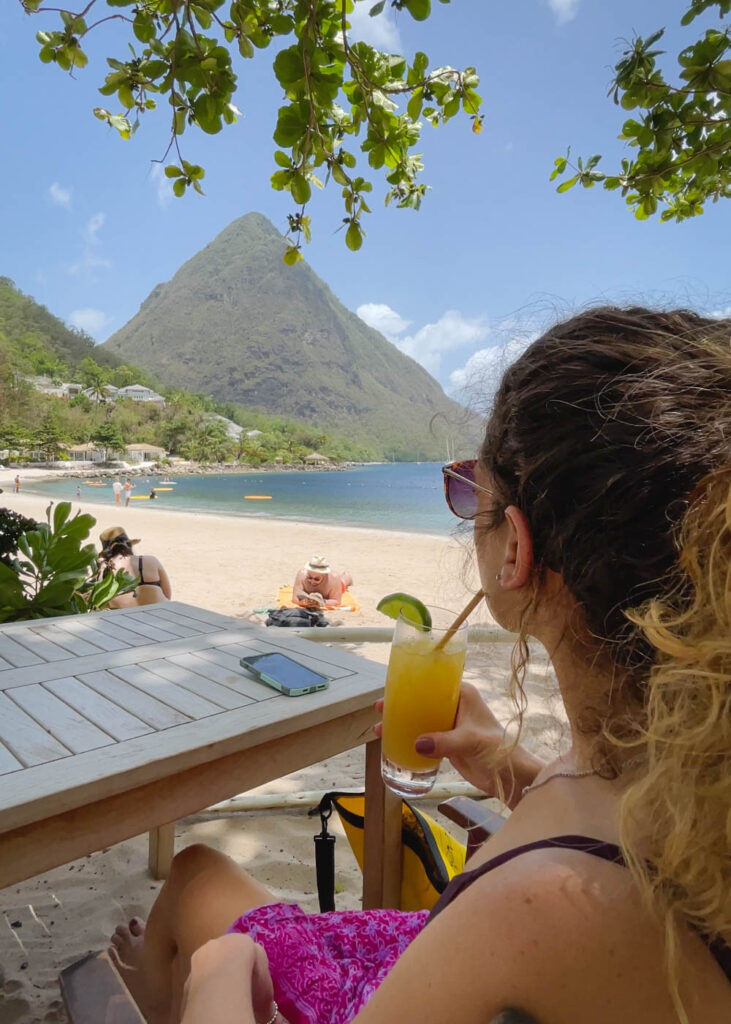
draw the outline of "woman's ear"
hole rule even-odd
[[[508,506],[504,512],[509,528],[509,536],[507,541],[503,564],[500,575],[500,584],[502,588],[508,590],[517,589],[525,585],[529,580],[533,566],[533,547],[531,531],[528,521],[524,513],[515,506]]]

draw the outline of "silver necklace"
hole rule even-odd
[[[559,777],[568,778],[580,778],[599,774],[593,768],[588,770],[572,771],[562,771],[556,772],[540,782],[531,784],[522,789],[522,796],[524,796],[530,791],[539,789],[554,779]]]

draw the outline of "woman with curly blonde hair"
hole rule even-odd
[[[530,636],[549,652],[571,730],[571,747],[551,764],[541,764],[507,736],[474,689],[465,685],[453,730],[417,740],[420,754],[449,758],[465,777],[489,795],[504,794],[513,813],[449,885],[431,912],[368,911],[309,915],[277,898],[224,856],[199,845],[180,852],[146,926],[137,920],[117,929],[112,942],[149,1021],[218,1024],[348,1024],[484,1024],[505,1007],[518,1005],[544,1023],[728,1024],[731,1015],[731,323],[688,313],[598,307],[547,330],[506,372],[494,401],[479,459],[444,467],[447,501],[457,516],[474,520],[476,553],[486,600],[498,624],[517,633],[511,684],[519,706]]]

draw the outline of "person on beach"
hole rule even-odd
[[[113,483],[112,487],[114,498],[115,504],[121,506],[122,502],[122,491],[123,489],[121,481],[117,477]]]
[[[343,594],[353,583],[352,575],[348,571],[334,572],[323,555],[314,555],[298,572],[293,583],[293,601],[305,607],[316,608],[334,608],[340,606]]]
[[[128,477],[123,486],[124,493],[125,499],[124,503],[125,507],[129,506],[130,501],[132,492],[135,486]]]
[[[19,493],[20,489],[20,477],[16,473],[13,483],[13,493]]]
[[[104,564],[104,571],[122,569],[133,577],[139,578],[139,582],[134,592],[123,594],[110,601],[110,607],[115,608],[146,605],[163,602],[171,599],[172,591],[169,577],[162,564],[156,557],[149,555],[140,556],[133,553],[133,546],[139,543],[139,539],[129,539],[123,528],[118,526],[109,528],[99,535],[102,547],[100,557]]]
[[[509,738],[474,688],[464,684],[453,729],[417,739],[419,754],[448,758],[470,783],[506,802],[513,813],[448,886],[431,913],[375,910],[308,915],[277,897],[226,856],[196,843],[178,853],[146,923],[136,918],[112,935],[112,949],[149,1024],[172,1020],[190,1024],[408,1024],[484,1024],[508,1006],[520,1006],[542,1023],[725,1024],[731,1017],[731,860],[728,855],[731,693],[731,320],[712,320],[684,311],[608,308],[591,309],[549,329],[506,371],[496,395],[478,459],[443,467],[447,503],[457,516],[473,521],[476,556],[485,599],[497,624],[518,634],[506,686],[513,694],[520,723],[530,637],[542,643],[551,659],[570,729],[570,747],[546,765]]]
[[[81,485],[77,483],[76,490],[76,495],[77,499],[81,499]]]

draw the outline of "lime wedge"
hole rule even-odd
[[[377,605],[377,610],[392,618],[397,619],[402,616],[409,621],[426,628],[430,627],[432,622],[431,615],[428,609],[418,598],[401,592],[397,592],[383,597]]]

